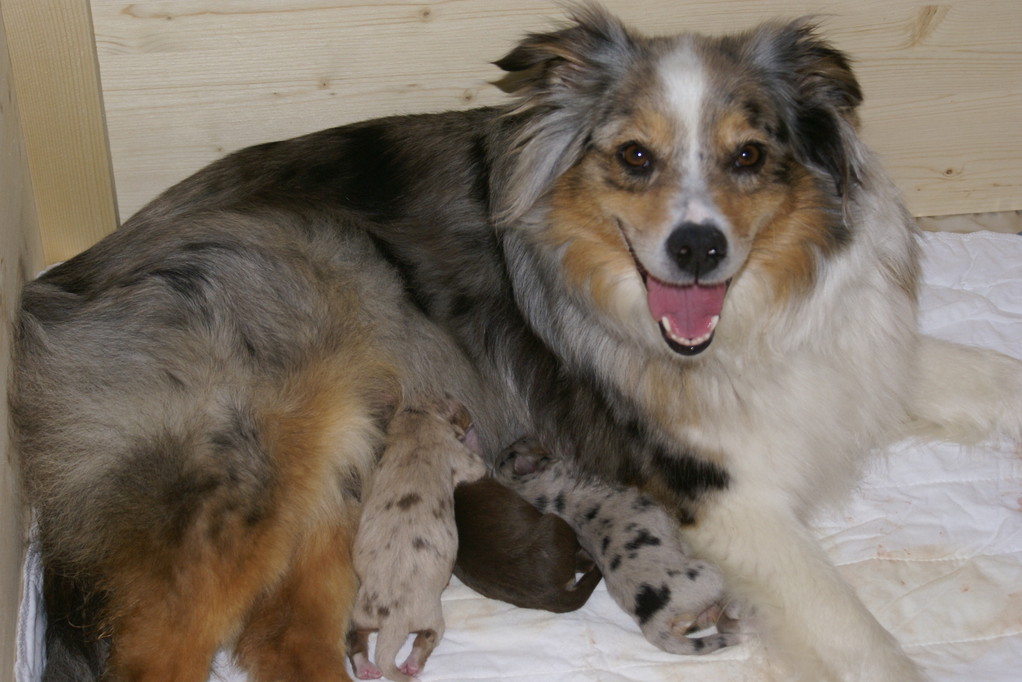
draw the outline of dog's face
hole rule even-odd
[[[513,89],[523,94],[523,110],[536,113],[519,142],[518,178],[510,171],[511,195],[522,205],[542,197],[549,208],[537,239],[557,255],[564,282],[623,333],[676,355],[697,355],[710,347],[718,324],[726,324],[731,289],[754,286],[780,301],[799,295],[813,283],[820,260],[848,240],[842,212],[843,196],[855,178],[854,157],[844,138],[852,133],[860,91],[844,57],[814,36],[807,24],[769,25],[744,35],[721,39],[690,35],[667,39],[640,39],[600,12],[588,12],[562,32],[532,36],[498,64],[516,75]],[[547,172],[545,189],[535,176]]]

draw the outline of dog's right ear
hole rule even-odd
[[[588,5],[574,8],[571,26],[553,32],[530,34],[508,54],[494,64],[509,73],[495,84],[518,99],[518,106],[511,111],[510,153],[495,159],[491,179],[494,218],[499,225],[509,225],[529,209],[553,180],[578,160],[589,137],[593,123],[598,120],[607,100],[607,93],[629,68],[634,50],[633,38],[618,20],[596,6]]]
[[[626,29],[617,19],[596,6],[577,6],[571,15],[572,25],[554,32],[529,34],[509,54],[493,63],[508,73],[505,77],[495,83],[503,92],[527,96],[536,96],[560,88],[582,93],[595,85],[599,87],[607,74],[606,69],[619,61],[621,48],[627,46],[631,41]]]

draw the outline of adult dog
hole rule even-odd
[[[11,399],[27,498],[35,508],[47,575],[50,678],[85,679],[101,663],[78,650],[87,632],[110,634],[106,679],[203,680],[215,648],[232,644],[253,679],[345,680],[341,643],[354,591],[349,550],[360,484],[370,474],[388,415],[400,401],[450,393],[469,405],[488,454],[528,432],[594,474],[637,485],[676,514],[697,553],[720,564],[735,590],[754,605],[765,642],[803,679],[905,682],[922,676],[827,561],[803,522],[810,511],[846,491],[871,449],[917,425],[965,437],[1022,429],[1022,373],[1014,360],[925,338],[916,332],[916,250],[912,224],[895,191],[855,132],[860,89],[846,59],[803,22],[767,25],[734,37],[642,37],[597,9],[581,9],[565,29],[529,36],[499,62],[515,100],[506,107],[369,121],[237,152],[171,188],[104,241],[25,287],[18,327]]]

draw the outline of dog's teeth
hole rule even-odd
[[[706,342],[710,339],[720,318],[718,314],[711,318],[708,332],[702,336],[692,339],[676,335],[671,325],[669,317],[665,315],[661,318],[660,322],[668,336],[674,341],[685,346],[696,346]]]

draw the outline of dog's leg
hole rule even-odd
[[[369,629],[352,628],[347,634],[347,653],[354,673],[357,678],[362,680],[371,679],[378,679],[382,677],[382,672],[371,660],[369,654]]]
[[[282,534],[269,529],[250,533],[235,532],[213,539],[203,533],[195,533],[180,544],[158,548],[151,546],[122,562],[117,569],[107,567],[108,619],[112,643],[104,679],[144,682],[188,681],[203,682],[207,679],[212,658],[218,647],[232,636],[257,595],[276,581],[291,552]]]
[[[921,335],[918,354],[917,377],[908,410],[914,420],[913,429],[923,435],[962,442],[973,442],[996,434],[1022,440],[1022,361],[990,350],[965,346]]]
[[[686,528],[685,535],[698,555],[717,563],[725,572],[730,585],[756,609],[761,639],[788,670],[785,678],[814,682],[918,682],[924,679],[891,635],[875,620],[824,554],[801,522],[774,500],[757,498],[754,490],[737,486],[712,499],[701,511],[696,523]]]
[[[311,534],[297,550],[292,566],[276,589],[258,602],[237,645],[239,660],[252,680],[277,680],[288,679],[329,682],[350,681],[345,671],[343,643],[349,615],[357,587],[351,560],[351,542],[355,524],[346,519],[336,525],[324,525]]]
[[[339,472],[364,471],[366,463],[372,462],[381,435],[374,422],[371,411],[341,363],[328,363],[294,379],[293,385],[283,387],[285,399],[273,402],[286,408],[265,413],[272,426],[272,441],[280,489],[278,507],[268,519],[290,541],[287,563],[279,581],[256,602],[236,647],[239,660],[253,681],[306,680],[313,682],[351,682],[345,670],[344,644],[348,621],[358,589],[351,553],[361,507],[338,489]]]
[[[413,642],[412,649],[405,661],[400,667],[401,672],[414,677],[421,673],[424,667],[426,661],[439,641],[441,634],[432,629],[429,629],[418,632]]]
[[[167,680],[203,682],[208,678],[211,661],[220,640],[227,632],[222,619],[212,609],[204,611],[204,619],[197,611],[176,608],[165,600],[148,600],[137,604],[131,613],[121,613],[115,620],[114,637],[102,680],[130,680],[140,682],[163,682]],[[216,601],[222,605],[229,600],[222,593]],[[154,586],[149,589],[166,589],[166,585]]]

